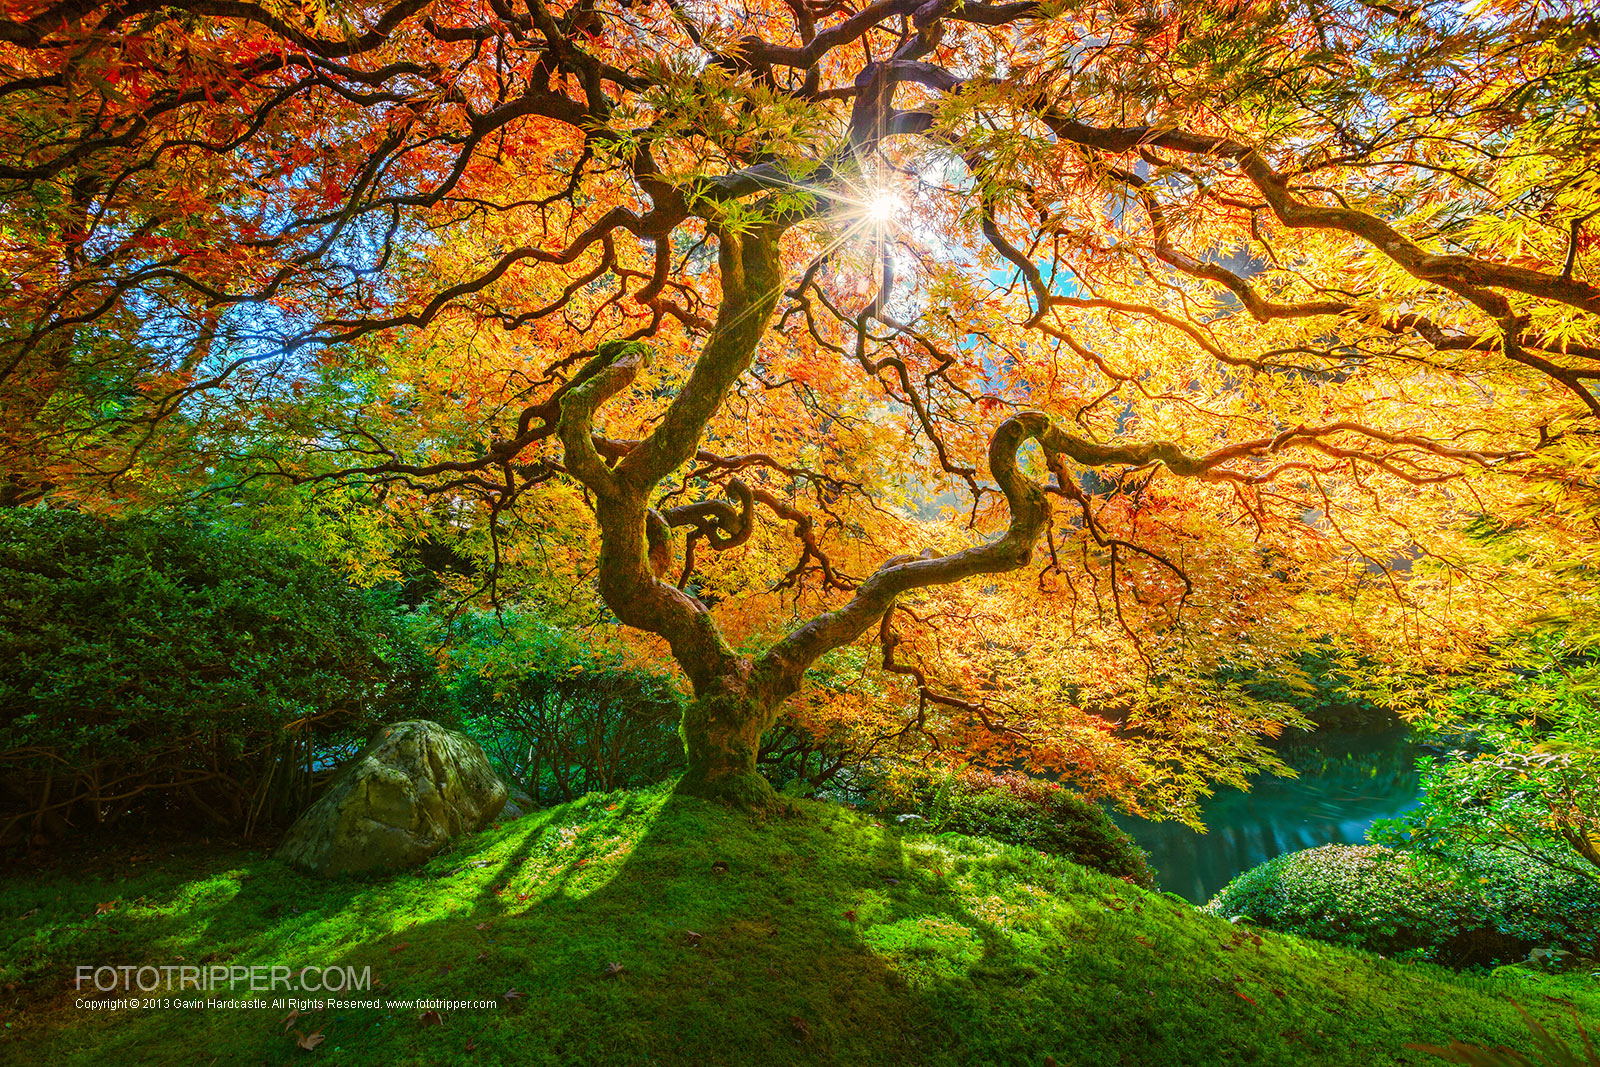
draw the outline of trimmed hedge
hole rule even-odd
[[[998,775],[970,771],[960,774],[925,774],[897,785],[898,805],[928,820],[930,830],[986,837],[1056,855],[1147,888],[1153,888],[1156,880],[1145,853],[1096,804],[1057,784],[1014,774]]]
[[[157,821],[243,830],[294,815],[309,797],[318,758],[337,746],[357,744],[396,709],[414,717],[438,691],[432,666],[398,633],[395,618],[324,567],[236,531],[147,517],[108,521],[72,511],[0,510],[0,836],[59,835],[75,827],[116,822],[135,812]]]
[[[1454,966],[1489,965],[1522,959],[1535,946],[1561,947],[1582,956],[1593,956],[1600,933],[1600,885],[1577,876],[1560,877],[1544,866],[1504,857],[1475,856],[1473,864],[1445,864],[1420,854],[1373,845],[1329,845],[1279,856],[1240,875],[1205,905],[1204,910],[1226,918],[1240,917],[1259,926],[1386,954],[1405,954]]]

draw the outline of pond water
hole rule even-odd
[[[1375,820],[1400,814],[1416,805],[1420,786],[1415,763],[1420,750],[1402,727],[1388,731],[1353,734],[1319,731],[1308,740],[1287,746],[1280,755],[1299,772],[1299,778],[1260,777],[1248,792],[1222,788],[1201,806],[1207,830],[1203,835],[1174,822],[1152,822],[1115,813],[1113,817],[1149,854],[1161,888],[1202,904],[1240,873],[1277,855],[1331,843],[1360,843]]]

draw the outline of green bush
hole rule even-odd
[[[524,789],[537,804],[560,803],[588,793],[649,785],[681,772],[685,756],[679,732],[682,701],[669,678],[575,646],[562,632],[537,620],[505,616],[469,616],[458,625],[455,641],[458,660],[452,690],[463,717],[463,728],[479,742],[501,775]]]
[[[930,830],[988,837],[1055,855],[1151,889],[1156,880],[1145,853],[1097,805],[1060,785],[1019,775],[998,775],[969,771],[962,773],[923,772],[895,783],[889,804],[928,820]]]
[[[1600,662],[1567,648],[1561,641],[1546,638],[1531,644],[1541,658],[1499,690],[1456,689],[1448,710],[1435,724],[1445,755],[1423,763],[1422,794],[1417,807],[1374,828],[1369,840],[1416,849],[1450,860],[1478,850],[1536,861],[1556,871],[1600,881],[1600,700]]]
[[[1565,949],[1585,958],[1600,957],[1600,882],[1574,871],[1554,868],[1539,860],[1502,850],[1480,848],[1460,851],[1446,860],[1433,859],[1430,866],[1451,872],[1483,901],[1483,915],[1491,919],[1494,930],[1528,947],[1541,946]]]
[[[235,531],[152,517],[108,521],[69,511],[0,510],[0,836],[65,832],[73,827],[116,822],[136,812],[149,819],[243,829],[293,816],[309,798],[316,774],[331,749],[357,744],[386,718],[423,713],[435,689],[432,665],[399,633],[395,618],[326,568]]]
[[[1240,875],[1205,905],[1205,910],[1224,917],[1242,917],[1259,926],[1386,954],[1404,954],[1456,966],[1492,964],[1522,958],[1534,945],[1551,945],[1589,956],[1595,950],[1600,888],[1581,878],[1558,879],[1538,863],[1508,864],[1500,857],[1480,856],[1476,865],[1446,864],[1425,855],[1374,845],[1330,845],[1279,856]]]

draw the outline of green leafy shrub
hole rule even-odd
[[[1405,953],[1450,965],[1486,965],[1523,957],[1534,944],[1555,944],[1585,955],[1594,950],[1600,897],[1584,879],[1557,880],[1539,864],[1507,865],[1496,857],[1480,856],[1475,866],[1446,864],[1426,855],[1375,845],[1330,845],[1279,856],[1240,875],[1204,906],[1207,911],[1228,918],[1241,916],[1260,926],[1387,954]]]
[[[1229,918],[1241,916],[1260,926],[1390,954],[1438,944],[1452,938],[1472,917],[1472,902],[1461,897],[1455,886],[1428,876],[1410,855],[1384,847],[1368,845],[1331,845],[1280,855],[1243,873],[1206,904],[1204,910]]]
[[[294,815],[310,798],[317,772],[331,749],[358,744],[374,727],[403,709],[408,717],[427,712],[437,692],[432,665],[405,637],[395,617],[322,566],[234,531],[154,517],[107,521],[71,511],[0,510],[0,835],[63,833],[73,827],[116,822],[136,812],[151,820],[245,830]]]
[[[558,630],[531,619],[472,616],[460,623],[457,636],[458,669],[451,687],[463,715],[463,728],[478,740],[502,777],[521,786],[537,804],[568,801],[587,793],[654,784],[683,769],[683,748],[678,730],[682,712],[682,700],[669,678],[578,647]]]
[[[1461,688],[1437,725],[1454,742],[1447,756],[1424,764],[1422,801],[1414,810],[1377,828],[1388,844],[1403,844],[1450,860],[1472,851],[1492,851],[1600,882],[1600,701],[1600,664],[1548,638],[1534,644],[1544,658],[1533,665],[1538,668],[1495,691]]]
[[[1561,948],[1590,959],[1600,954],[1600,883],[1580,873],[1550,866],[1536,859],[1501,849],[1461,849],[1448,858],[1432,858],[1429,867],[1450,872],[1482,902],[1482,913],[1497,932],[1520,943],[1525,949],[1537,946]]]
[[[1017,775],[995,775],[968,770],[962,773],[923,772],[896,781],[885,797],[890,805],[926,819],[931,830],[987,837],[1062,857],[1147,888],[1153,888],[1156,880],[1145,853],[1096,804],[1057,784]]]

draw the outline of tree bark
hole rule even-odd
[[[776,803],[776,793],[756,768],[761,738],[774,719],[773,711],[751,694],[742,677],[718,681],[694,698],[684,713],[681,726],[688,766],[676,789],[679,794],[720,801],[745,810],[765,809]]]
[[[596,410],[630,385],[649,355],[640,345],[603,347],[562,401],[559,427],[568,471],[592,491],[601,540],[597,581],[602,598],[622,622],[664,637],[696,693],[681,724],[688,766],[678,791],[751,808],[771,806],[776,795],[754,768],[761,734],[770,723],[775,702],[765,701],[748,684],[752,663],[729,647],[704,604],[658,577],[647,537],[650,493],[661,480],[693,456],[705,427],[736,379],[749,365],[782,292],[777,231],[758,228],[752,233],[719,233],[719,259],[724,294],[718,318],[694,368],[652,433],[609,467],[593,446]]]

